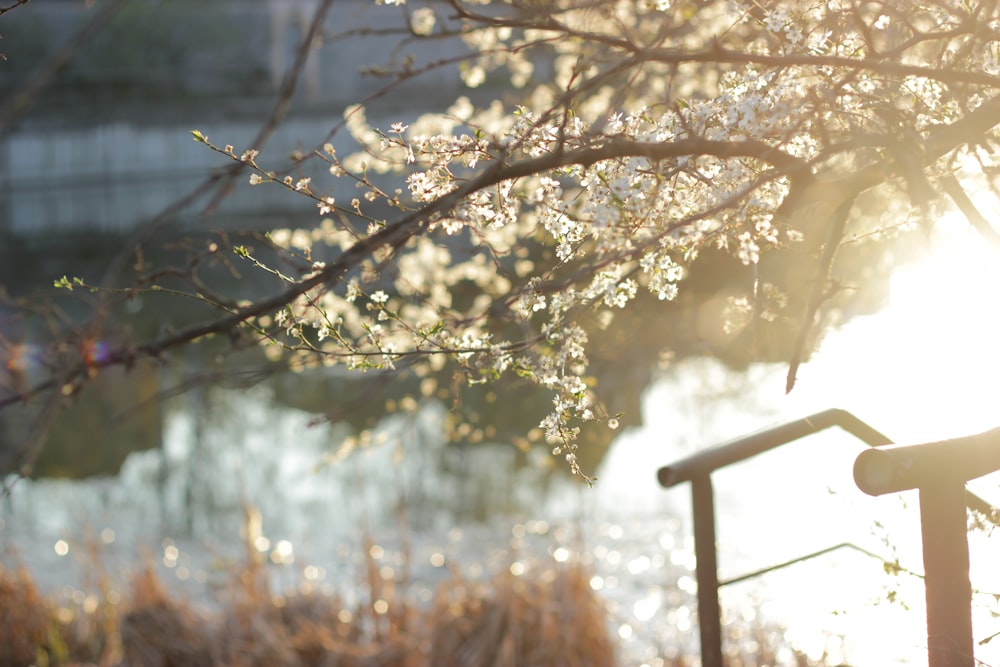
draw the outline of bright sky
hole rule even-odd
[[[889,309],[862,319],[834,334],[800,375],[802,402],[828,394],[842,397],[842,407],[851,408],[896,439],[917,441],[963,435],[1000,425],[996,392],[1000,378],[1000,254],[965,224],[952,220],[942,224],[926,258],[900,270],[892,279]]]
[[[923,259],[899,271],[892,279],[889,309],[857,321],[829,337],[812,362],[800,372],[800,386],[783,402],[781,413],[789,418],[827,407],[844,407],[901,443],[914,444],[981,432],[1000,425],[1000,344],[1000,255],[962,220],[944,220]],[[922,605],[912,604],[915,614],[886,612],[881,620],[873,616],[853,631],[871,644],[865,651],[884,660],[894,659],[893,647],[907,644],[909,632],[917,635],[910,646],[922,648]],[[915,514],[916,494],[911,492],[900,496],[857,500],[855,506],[877,514],[909,504],[911,512],[884,521],[890,540],[898,546],[902,563],[922,571]],[[1000,578],[990,572],[1000,546],[978,534],[972,539],[973,585],[990,592],[1000,590]],[[971,484],[979,494],[1000,505],[997,474]],[[977,641],[1000,629],[984,610],[974,633]],[[978,657],[990,664],[1000,664],[1000,647],[977,647]],[[852,577],[835,577],[836,588],[849,587]],[[922,586],[910,587],[916,603],[922,602]],[[873,625],[881,630],[867,635],[865,629]],[[843,492],[847,498],[852,490],[848,484]]]
[[[754,368],[736,398],[720,400],[704,393],[704,384],[724,389],[733,379],[710,363],[690,363],[678,377],[653,386],[646,398],[645,427],[620,439],[599,474],[605,493],[620,507],[624,493],[647,508],[658,499],[689,517],[688,489],[656,490],[649,476],[679,455],[831,407],[845,408],[900,443],[913,444],[980,432],[1000,425],[1000,252],[991,247],[960,218],[942,221],[924,256],[896,273],[892,280],[890,307],[874,315],[859,318],[827,336],[815,357],[800,369],[797,386],[789,396],[783,394],[785,368]],[[894,545],[903,565],[922,572],[916,492],[878,498],[865,497],[852,482],[853,459],[864,448],[838,428],[712,475],[716,487],[721,577],[736,576],[848,540],[889,557]],[[772,602],[762,605],[764,618],[794,619],[792,636],[806,646],[821,646],[824,634],[846,633],[854,650],[845,657],[853,664],[927,664],[922,581],[911,577],[887,578],[878,562],[848,550],[834,556],[800,564],[761,579],[723,589],[723,604],[744,605],[755,591],[765,591]],[[1000,540],[972,536],[973,586],[1000,593],[1000,576],[990,571],[1000,557]],[[980,598],[975,631],[976,642],[1000,630],[1000,621],[988,617],[994,601]],[[1000,475],[991,475],[970,485],[980,495],[1000,506]],[[1000,646],[977,647],[978,659],[1000,666]],[[907,605],[879,603],[887,588],[896,588]]]

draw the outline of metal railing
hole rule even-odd
[[[928,624],[929,667],[973,667],[973,649],[966,507],[993,518],[997,511],[988,503],[965,489],[965,481],[1000,469],[1000,428],[975,436],[928,444],[903,447],[886,447],[893,444],[889,438],[844,409],[831,409],[746,436],[660,468],[657,475],[661,486],[670,487],[689,481],[691,485],[701,656],[702,667],[722,667],[721,613],[718,592],[721,585],[743,580],[850,545],[841,545],[720,583],[718,576],[714,498],[711,472],[836,425],[874,449],[859,454],[853,469],[858,488],[872,496],[919,488]]]

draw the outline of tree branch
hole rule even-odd
[[[30,2],[30,0],[15,0],[14,4],[4,7],[0,7],[0,16]]]
[[[670,64],[693,63],[716,63],[753,64],[771,67],[807,67],[811,68],[830,67],[872,71],[882,74],[922,77],[948,84],[965,83],[1000,89],[1000,77],[982,72],[937,68],[871,59],[861,59],[838,56],[783,55],[777,56],[733,50],[718,45],[713,48],[696,51],[688,51],[666,48],[654,48],[641,51],[643,58],[651,61]]]
[[[588,166],[603,160],[642,156],[657,160],[690,155],[711,155],[721,158],[752,157],[790,171],[806,169],[806,163],[768,144],[754,141],[724,142],[694,139],[658,144],[613,139],[602,146],[555,153],[507,165],[499,161],[459,188],[367,238],[360,240],[343,253],[340,258],[312,276],[273,296],[237,310],[224,317],[184,329],[148,343],[133,347],[125,346],[111,352],[103,358],[71,370],[58,381],[46,381],[18,395],[0,399],[0,409],[18,403],[82,377],[87,373],[106,367],[132,364],[138,356],[158,357],[169,350],[208,336],[231,331],[250,319],[274,313],[310,290],[322,285],[336,284],[353,268],[379,248],[386,247],[396,250],[425,227],[425,223],[437,216],[446,214],[471,194],[507,180],[519,178],[574,164]]]
[[[79,48],[95,37],[111,17],[125,4],[125,0],[113,0],[103,6],[97,14],[73,36],[67,44],[39,67],[31,76],[27,84],[18,92],[10,97],[10,101],[0,109],[0,139],[8,132],[15,121],[32,107],[36,98],[49,84],[56,75],[69,64]],[[3,11],[9,11],[19,5],[14,5]]]
[[[469,195],[502,182],[572,165],[590,166],[604,160],[643,157],[658,160],[697,155],[708,155],[722,159],[745,157],[757,159],[793,176],[807,174],[810,163],[767,143],[751,140],[726,142],[694,138],[662,143],[637,142],[614,138],[601,145],[558,152],[509,164],[497,162],[457,189],[352,246],[339,259],[311,277],[271,297],[237,310],[225,317],[194,326],[139,346],[118,349],[99,362],[73,370],[60,382],[46,381],[20,395],[0,399],[0,410],[102,367],[131,364],[139,356],[157,357],[168,350],[207,336],[230,331],[253,318],[273,313],[315,287],[337,283],[354,267],[380,247],[398,249],[435,217],[446,214]],[[894,171],[892,161],[881,161],[847,178],[824,183],[809,177],[803,195],[791,192],[788,198],[800,201],[791,211],[799,219],[811,205],[822,203],[839,212],[862,192],[888,179]],[[978,134],[1000,123],[1000,96],[996,96],[963,119],[932,133],[924,143],[928,160],[945,153],[963,143],[975,140]],[[804,341],[789,372],[792,384]],[[823,260],[832,262],[833,257],[828,240]],[[808,317],[814,317],[818,303],[807,312]],[[821,273],[829,274],[828,265]]]
[[[753,140],[731,141],[718,141],[696,138],[658,143],[632,141],[612,138],[600,146],[586,147],[548,154],[540,157],[522,161],[504,168],[502,177],[494,183],[573,165],[588,167],[600,161],[633,157],[645,157],[656,161],[687,156],[711,156],[723,159],[744,157],[753,158],[769,164],[789,174],[800,172],[808,168],[808,162],[793,156],[770,144]]]
[[[794,388],[808,338],[815,325],[816,316],[823,303],[829,296],[828,284],[833,263],[848,221],[850,210],[859,192],[844,201],[833,214],[830,224],[830,230],[823,250],[810,299],[805,310],[786,376],[786,395]]]
[[[970,199],[968,195],[953,175],[949,174],[941,179],[944,190],[964,215],[975,230],[996,249],[1000,250],[1000,234],[990,224]]]

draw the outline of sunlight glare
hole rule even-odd
[[[935,229],[922,258],[897,270],[891,279],[889,305],[881,312],[849,321],[841,330],[832,332],[809,363],[808,380],[794,390],[805,390],[783,406],[788,418],[831,407],[844,407],[901,444],[917,444],[978,433],[1000,425],[995,392],[1000,372],[1000,252],[975,231],[963,217],[955,215],[942,220]],[[860,648],[862,655],[919,662],[927,639],[921,636],[922,584],[899,581],[912,590],[901,597],[912,607],[910,613],[891,605],[882,609],[890,614],[874,618],[875,608],[856,609],[838,618],[851,645]],[[885,524],[901,561],[923,570],[913,492],[896,497],[852,501],[879,512],[901,509],[900,497],[906,499],[912,521],[901,515]],[[903,641],[886,646],[877,632],[869,639],[863,619],[871,614],[870,628],[906,621],[914,627],[910,654],[904,657]],[[997,586],[996,576],[989,583],[975,576],[976,562],[996,562],[983,550],[972,548],[973,585]],[[980,480],[990,493],[975,491],[996,505],[1000,497],[995,474]],[[996,625],[977,613],[976,640]],[[844,525],[864,517],[843,515]],[[823,599],[834,600],[833,590]]]
[[[1000,253],[975,232],[963,218],[950,217],[938,223],[924,258],[898,269],[891,279],[889,305],[880,313],[850,321],[843,329],[832,333],[808,365],[812,383],[803,383],[801,397],[816,406],[825,401],[823,408],[838,404],[867,419],[899,442],[916,443],[974,433],[996,426],[995,401],[989,388],[1000,372],[1000,347],[995,342],[1000,329]]]
[[[973,430],[993,425],[995,401],[987,390],[1000,366],[1000,349],[996,344],[1000,328],[1000,254],[973,231],[950,226],[943,231],[940,248],[918,266],[902,270],[892,281],[890,313],[892,317],[887,320],[887,334],[899,347],[894,357],[899,378],[909,376],[931,393],[945,392],[967,404],[963,412],[978,423],[968,425]],[[961,435],[965,425],[956,423],[950,411],[943,410],[938,414],[952,423],[942,427]],[[974,415],[985,413],[988,421],[980,422]]]

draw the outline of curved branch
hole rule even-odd
[[[727,142],[693,138],[661,143],[641,142],[612,138],[602,145],[560,151],[510,164],[498,161],[455,190],[353,245],[340,258],[312,276],[271,297],[237,310],[224,317],[191,327],[139,346],[119,348],[100,362],[70,370],[59,383],[53,380],[42,383],[20,395],[0,399],[0,409],[26,399],[103,367],[132,364],[138,356],[157,357],[169,350],[207,336],[231,331],[252,318],[273,313],[315,287],[338,283],[353,268],[379,248],[397,249],[422,230],[429,221],[452,210],[469,195],[499,183],[573,165],[589,166],[604,160],[638,157],[660,160],[688,156],[708,155],[724,159],[744,157],[760,160],[794,177],[809,176],[795,180],[805,186],[790,193],[781,209],[798,217],[815,204],[822,203],[839,212],[861,192],[889,179],[895,171],[894,161],[884,160],[845,178],[830,182],[819,181],[809,174],[810,163],[767,143],[751,140]],[[923,143],[925,159],[929,162],[963,144],[971,141],[1000,122],[1000,96],[996,96],[961,120],[931,133]]]
[[[709,156],[725,159],[744,157],[757,159],[790,174],[808,169],[808,162],[791,155],[772,145],[757,140],[720,141],[695,138],[659,143],[634,141],[613,138],[598,147],[586,147],[553,153],[524,161],[505,167],[500,180],[508,180],[573,165],[588,167],[600,161],[633,157],[645,157],[655,161],[688,156]]]
[[[839,56],[784,55],[778,56],[752,53],[730,49],[717,45],[713,48],[696,51],[688,51],[666,48],[645,49],[641,52],[643,57],[650,61],[670,64],[693,63],[723,63],[764,65],[770,67],[830,67],[869,71],[898,76],[914,76],[935,80],[945,84],[965,83],[1000,89],[1000,77],[980,72],[937,68],[864,58],[860,59]]]
[[[80,48],[95,37],[104,26],[125,3],[125,0],[114,0],[104,6],[57,52],[48,59],[34,72],[26,85],[20,90],[9,97],[9,101],[0,108],[0,139],[10,130],[16,120],[29,110],[34,104],[36,99],[45,89],[60,71],[67,67]],[[0,14],[10,11],[24,3],[20,3],[6,8]]]
[[[519,178],[575,164],[589,166],[602,160],[641,157],[656,159],[697,155],[710,155],[722,158],[749,157],[765,161],[782,170],[794,171],[808,168],[805,162],[763,142],[750,141],[726,142],[692,139],[657,144],[614,139],[601,146],[557,152],[511,164],[497,162],[457,189],[353,245],[339,258],[312,276],[273,296],[232,312],[226,316],[181,330],[142,345],[122,347],[109,353],[104,359],[69,370],[60,381],[51,380],[41,383],[21,394],[0,399],[0,409],[63,385],[101,368],[120,365],[129,366],[140,356],[158,357],[169,350],[208,336],[231,331],[253,318],[273,313],[307,292],[322,285],[336,284],[353,268],[379,248],[397,249],[422,230],[427,222],[452,210],[469,195],[507,180]]]
[[[30,0],[15,0],[14,4],[4,7],[0,7],[0,16],[30,2]]]
[[[314,13],[308,29],[302,37],[296,51],[294,63],[283,79],[278,93],[276,102],[266,122],[249,145],[259,151],[284,120],[290,111],[293,98],[297,88],[299,79],[317,39],[321,34],[325,19],[333,3],[333,0],[324,0]],[[228,193],[228,186],[242,171],[245,166],[243,162],[236,162],[223,176],[224,183],[205,207],[206,212],[213,212]]]
[[[813,216],[819,203],[828,212],[838,209],[845,200],[855,198],[862,192],[876,186],[914,166],[909,164],[904,170],[898,163],[898,158],[879,160],[846,176],[825,179],[818,177],[800,180],[800,188],[794,181],[788,196],[776,212],[775,217],[787,219],[802,219]],[[974,111],[951,124],[934,129],[907,155],[917,155],[921,161],[917,168],[923,169],[962,145],[979,141],[985,134],[1000,124],[1000,94],[985,102]]]

